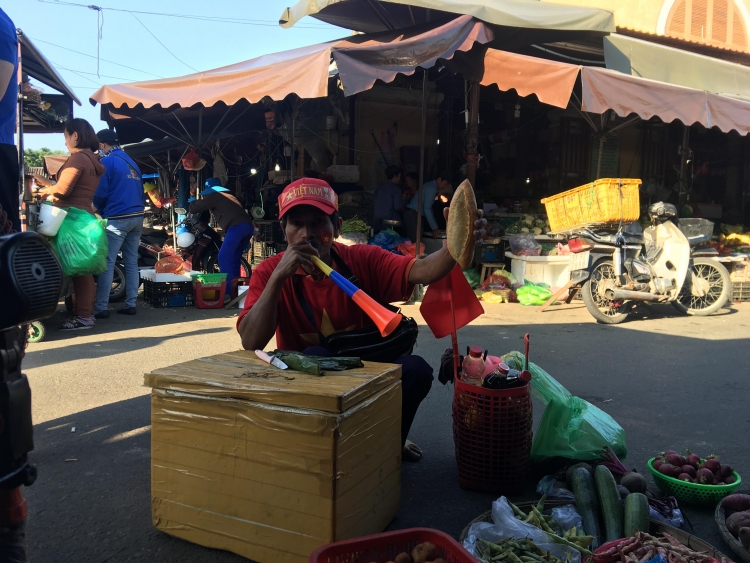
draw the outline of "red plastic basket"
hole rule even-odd
[[[518,492],[524,488],[529,474],[533,419],[532,405],[528,384],[522,387],[502,390],[485,389],[456,379],[453,404],[453,431],[460,486],[466,489],[507,494]]]
[[[309,563],[386,563],[395,559],[397,555],[403,552],[410,553],[417,545],[428,541],[434,544],[438,549],[441,557],[447,563],[476,563],[476,559],[450,536],[440,531],[426,528],[411,528],[342,541],[322,546],[310,555]]]

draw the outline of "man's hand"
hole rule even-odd
[[[474,229],[473,233],[476,240],[476,246],[481,246],[484,240],[487,236],[487,220],[483,216],[483,210],[478,209],[477,212],[478,219],[474,223]],[[444,208],[444,216],[447,224],[449,212],[449,208]]]
[[[438,239],[438,238],[440,234],[440,230],[438,229],[434,229],[431,234],[432,234],[433,239]]]
[[[315,267],[311,257],[314,256],[320,257],[318,251],[304,239],[303,239],[289,245],[285,251],[281,260],[274,270],[274,275],[281,281],[291,278],[297,271],[301,267],[309,273],[313,272]]]

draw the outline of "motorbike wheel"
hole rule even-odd
[[[35,321],[29,324],[28,335],[28,343],[36,343],[41,342],[44,338],[46,334],[46,330],[44,324],[39,321]]]
[[[615,279],[614,263],[608,259],[597,263],[591,271],[589,278],[582,287],[582,297],[587,309],[597,322],[604,324],[619,324],[626,320],[629,314],[632,303],[608,300],[604,295],[604,291],[607,281]]]
[[[720,310],[731,297],[732,283],[729,273],[721,263],[710,259],[696,258],[693,261],[692,272],[688,272],[688,277],[676,301],[672,305],[681,313],[693,316],[708,316]],[[705,294],[703,297],[693,295],[691,289],[692,283],[700,284]]]
[[[122,264],[116,262],[114,266],[112,285],[110,293],[109,302],[119,302],[124,300],[126,296],[126,281],[124,268]]]

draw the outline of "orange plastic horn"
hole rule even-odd
[[[353,301],[368,315],[378,328],[382,336],[385,337],[389,335],[397,328],[401,321],[402,315],[391,311],[380,304],[364,292],[360,290],[355,293],[352,297]]]

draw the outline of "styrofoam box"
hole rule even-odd
[[[154,269],[145,269],[140,271],[141,278],[155,282],[188,282],[192,281],[191,274],[200,274],[200,271],[189,271],[179,275],[162,273],[157,274]]]
[[[326,173],[333,176],[335,182],[340,183],[357,183],[360,179],[360,171],[358,165],[333,165],[327,168]]]
[[[565,285],[570,279],[570,271],[569,264],[570,256],[516,256],[509,252],[506,252],[506,257],[511,258],[511,272],[521,284],[524,279],[534,283],[545,283],[554,288],[559,288]]]

